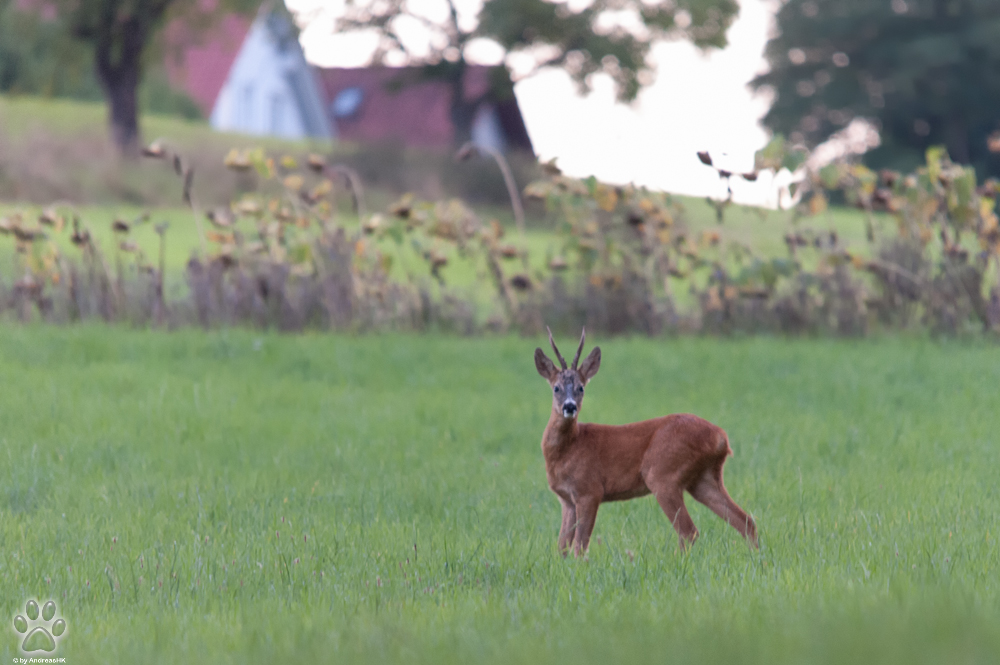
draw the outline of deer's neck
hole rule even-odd
[[[579,425],[576,418],[566,418],[557,410],[553,409],[543,435],[542,445],[543,451],[546,455],[557,454],[561,451],[565,450],[575,442],[579,435]]]

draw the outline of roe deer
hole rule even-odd
[[[585,330],[571,368],[563,359],[549,331],[549,340],[563,369],[558,369],[539,347],[533,357],[539,374],[548,381],[553,392],[552,411],[541,441],[549,485],[562,503],[562,522],[558,540],[558,548],[564,557],[572,544],[576,556],[587,550],[600,503],[631,499],[652,493],[678,533],[682,549],[694,542],[698,532],[685,506],[683,492],[687,491],[735,528],[753,547],[757,547],[756,523],[728,494],[723,484],[723,465],[732,451],[723,429],[699,417],[688,414],[676,414],[620,426],[577,423],[586,384],[597,374],[601,359],[600,347],[595,347],[581,365],[577,367],[585,339]]]

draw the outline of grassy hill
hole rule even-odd
[[[175,179],[158,163],[122,161],[109,143],[104,104],[70,100],[0,96],[0,201],[47,203],[58,199],[80,204],[178,205],[181,196]],[[140,122],[144,141],[164,140],[193,163],[198,171],[197,190],[201,202],[220,204],[229,200],[239,187],[221,161],[230,148],[262,147],[271,153],[301,155],[312,152],[328,155],[331,161],[348,164],[359,172],[375,202],[383,203],[403,191],[416,191],[427,197],[458,196],[488,204],[504,204],[507,192],[494,164],[481,160],[456,165],[450,154],[405,148],[392,142],[368,146],[310,141],[289,141],[216,132],[204,121],[193,121],[171,116],[145,115]],[[533,162],[515,158],[511,161],[520,181],[525,184],[533,177]]]
[[[0,200],[42,203],[64,200],[80,204],[100,204],[179,205],[180,196],[175,177],[158,162],[120,160],[108,138],[106,109],[103,104],[60,99],[0,96]],[[243,137],[215,132],[204,122],[164,116],[147,115],[142,118],[141,129],[145,140],[164,139],[194,163],[199,173],[199,194],[205,202],[222,202],[232,195],[235,185],[222,164],[222,158],[230,148],[262,145],[270,149],[293,151],[322,150],[324,146]]]

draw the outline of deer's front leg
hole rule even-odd
[[[585,553],[589,545],[590,539],[596,520],[600,499],[596,497],[586,496],[587,497],[577,497],[575,506],[577,518],[576,536],[574,544],[574,555],[579,556]]]
[[[576,532],[577,521],[576,508],[571,502],[559,496],[562,508],[562,521],[558,541],[558,546],[560,553],[564,558],[567,554],[568,550],[574,539]]]

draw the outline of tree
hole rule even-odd
[[[42,16],[37,13],[23,10],[9,0],[0,0],[0,93],[69,98],[92,101],[102,100],[102,90],[94,72],[93,54],[86,43],[67,38],[67,27],[54,15]],[[144,111],[182,116],[188,118],[201,118],[201,112],[195,102],[184,93],[171,88],[164,66],[154,66],[146,70],[139,92],[139,105]]]
[[[425,0],[348,0],[346,14],[336,23],[338,32],[370,31],[379,37],[371,61],[380,64],[403,61],[418,68],[425,77],[446,80],[451,88],[451,116],[457,145],[469,140],[476,111],[484,99],[466,99],[464,92],[468,50],[473,40],[484,39],[501,48],[505,62],[493,79],[493,95],[512,94],[508,62],[512,56],[526,56],[534,62],[530,74],[546,67],[558,67],[568,72],[583,92],[589,90],[593,74],[604,73],[612,78],[619,101],[633,101],[642,86],[652,81],[652,66],[647,57],[653,42],[674,37],[687,38],[703,49],[725,47],[727,30],[740,10],[736,0],[595,0],[581,9],[565,1],[531,0],[484,0],[476,16],[463,15],[453,0],[439,0],[436,4]],[[427,36],[416,47],[406,33],[416,27]]]
[[[778,35],[769,41],[765,52],[771,70],[753,80],[752,87],[773,92],[773,102],[763,121],[769,129],[786,134],[794,141],[813,148],[857,118],[870,120],[879,129],[882,145],[864,156],[869,165],[909,170],[921,163],[927,147],[944,144],[954,161],[974,165],[981,174],[1000,175],[1000,155],[990,151],[991,135],[994,149],[1000,148],[996,133],[1000,126],[1000,3],[990,0],[787,0],[777,14]]]
[[[86,50],[83,46],[65,38],[65,32],[56,20],[45,20],[36,13],[22,10],[11,0],[0,0],[0,92],[4,93],[49,96],[68,96],[85,99],[100,99],[100,91],[86,67],[89,62]]]
[[[93,62],[94,72],[109,109],[109,121],[112,139],[123,154],[138,155],[139,138],[138,115],[138,90],[143,77],[145,63],[158,32],[172,17],[181,19],[194,29],[206,29],[225,11],[252,11],[257,5],[249,0],[228,0],[214,4],[196,0],[39,0],[26,3],[40,10],[49,10],[56,17],[51,21],[34,22],[34,26],[42,25],[42,39],[57,44],[71,39],[87,47]],[[32,81],[26,59],[15,52],[4,61],[10,63],[10,70],[25,80]],[[27,21],[23,25],[33,25]]]

